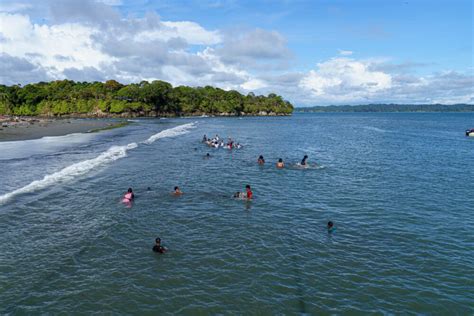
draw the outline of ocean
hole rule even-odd
[[[466,315],[474,313],[474,139],[464,136],[465,129],[474,127],[474,113],[322,113],[275,117],[136,119],[128,127],[91,134],[77,134],[14,142],[0,142],[0,314],[89,314],[94,312],[120,314],[169,314],[190,315],[213,314],[435,314]],[[200,141],[204,135],[230,137],[244,146],[236,150],[209,148]],[[236,191],[244,191],[247,184],[251,185],[255,198],[248,202],[231,198]],[[137,196],[131,207],[120,202],[122,195],[130,186]],[[152,248],[158,235],[169,250],[164,254],[153,253]],[[301,168],[297,163],[308,154],[309,168]],[[337,230],[329,234],[325,225],[332,220]],[[178,197],[170,194],[176,185],[185,193]],[[280,157],[287,166],[280,170],[274,166]],[[265,156],[266,164],[260,167],[256,162],[259,155]]]

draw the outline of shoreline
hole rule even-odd
[[[201,113],[182,114],[166,113],[160,113],[158,116],[154,115],[144,115],[144,113],[131,113],[113,114],[100,112],[95,113],[81,114],[70,114],[59,116],[22,116],[0,115],[0,142],[28,140],[38,139],[51,136],[62,136],[75,133],[94,133],[126,126],[130,123],[125,119],[142,118],[189,118],[193,117],[197,118],[226,117],[270,117],[291,116],[291,114],[268,112],[262,111],[254,114],[246,113],[217,113],[213,114]]]
[[[106,118],[50,118],[30,117],[8,116],[0,116],[0,142],[14,141],[31,140],[54,136],[63,136],[75,133],[93,133],[121,127],[128,125],[128,122],[124,121],[111,120]]]

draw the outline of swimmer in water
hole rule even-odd
[[[277,168],[284,168],[284,163],[282,159],[283,158],[279,158],[279,159],[276,165]]]
[[[335,229],[334,225],[332,221],[330,221],[327,223],[327,227],[328,233],[333,233],[331,232],[335,231],[336,227]]]
[[[233,198],[240,199],[244,198],[246,197],[244,193],[240,192],[236,192],[235,194],[234,192]]]
[[[155,240],[155,244],[152,249],[154,252],[161,253],[161,254],[166,252],[168,249],[165,247],[161,245],[161,240],[158,236]]]
[[[265,162],[263,155],[260,155],[257,161],[259,165],[263,165]]]
[[[253,195],[253,191],[252,193],[250,185],[246,185],[246,197],[248,200],[252,199]]]
[[[133,201],[134,199],[134,194],[132,188],[128,188],[127,192],[123,197],[122,202],[127,203],[129,203]]]
[[[175,185],[173,194],[176,196],[182,195],[183,193],[177,185],[176,187]]]
[[[211,157],[210,153],[207,153],[204,157],[205,159],[209,159]]]
[[[204,143],[208,141],[208,139],[206,135],[204,135],[202,141]]]
[[[305,155],[302,160],[301,163],[302,166],[306,166],[307,165],[306,160],[309,158],[307,157],[309,156]]]

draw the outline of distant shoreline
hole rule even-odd
[[[0,116],[0,142],[11,141],[17,141],[39,139],[44,137],[63,136],[75,133],[90,133],[122,127],[129,124],[128,122],[121,120],[100,119],[58,118],[23,117],[11,116]]]
[[[455,104],[451,105],[439,104],[366,104],[364,105],[341,105],[319,106],[304,108],[301,107],[293,109],[295,113],[322,113],[326,112],[331,113],[451,113],[469,113],[474,112],[474,104]]]

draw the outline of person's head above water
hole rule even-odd
[[[130,193],[132,193],[132,191],[133,193],[132,188],[128,188],[127,192]]]
[[[249,190],[251,189],[250,185],[246,185],[246,189]]]
[[[306,155],[304,155],[303,159],[307,159],[309,157]]]
[[[283,162],[283,159],[282,158],[279,158],[278,162],[281,162],[279,163]]]
[[[157,237],[155,240],[155,243],[158,245],[160,245],[161,241],[161,238]]]
[[[264,160],[263,155],[260,155],[258,159],[263,160],[263,158]]]
[[[334,225],[332,221],[329,221],[327,224],[327,228],[329,229],[333,228]]]
[[[174,187],[174,191],[176,191],[180,189],[178,188],[180,187],[176,186]]]

